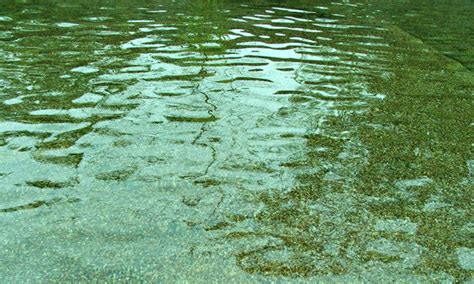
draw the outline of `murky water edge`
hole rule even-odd
[[[145,3],[43,3],[10,4],[0,15],[0,158],[1,277],[9,281],[76,281],[80,280],[155,281],[266,281],[270,280],[329,281],[472,281],[472,195],[473,183],[472,128],[474,83],[469,54],[462,50],[454,53],[432,37],[426,43],[416,32],[404,30],[399,18],[389,19],[371,3],[332,2],[287,4],[264,1],[252,4],[209,1]]]

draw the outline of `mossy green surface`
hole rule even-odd
[[[474,114],[474,75],[462,65],[394,26],[389,25],[381,34],[390,44],[389,53],[384,55],[388,76],[379,74],[368,79],[368,89],[372,93],[385,95],[385,99],[372,103],[366,111],[358,114],[347,108],[339,108],[341,115],[328,118],[326,124],[334,133],[350,130],[352,137],[347,139],[318,134],[305,136],[308,148],[307,159],[300,162],[288,162],[281,165],[287,167],[307,167],[320,164],[323,159],[333,164],[339,160],[335,157],[345,149],[350,152],[358,149],[347,148],[347,142],[357,141],[367,155],[367,162],[353,166],[351,176],[343,176],[343,181],[332,181],[325,178],[328,170],[318,171],[314,174],[300,174],[298,179],[302,186],[297,186],[284,193],[278,191],[260,194],[260,200],[266,207],[256,218],[261,226],[257,232],[247,234],[254,237],[268,234],[282,241],[281,245],[265,247],[237,254],[238,263],[248,272],[274,275],[299,276],[345,274],[375,262],[390,267],[404,264],[404,256],[368,251],[367,244],[378,240],[387,239],[400,244],[409,244],[423,248],[417,263],[404,271],[429,277],[441,272],[455,277],[456,281],[467,281],[472,273],[459,267],[456,250],[461,247],[473,247],[472,234],[465,232],[462,228],[472,221],[472,204],[474,187],[469,178],[467,162],[473,158],[472,147],[473,136],[472,121]],[[415,236],[399,232],[380,232],[374,230],[373,223],[382,219],[407,220],[418,225]],[[273,260],[266,257],[269,251],[290,251],[291,256],[285,260]],[[428,211],[423,208],[434,197],[448,205],[435,211]],[[403,181],[429,178],[429,184],[402,187]],[[335,255],[328,254],[323,248],[332,242],[338,249]],[[327,207],[322,211],[313,211],[312,201]],[[242,238],[246,235],[233,233],[228,238]],[[306,255],[314,255],[311,261],[307,259]],[[319,255],[319,262],[313,259]],[[351,171],[349,162],[347,172]]]

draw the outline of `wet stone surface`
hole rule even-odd
[[[472,38],[465,37],[472,25],[467,14],[474,8],[470,1],[459,1],[455,9],[447,10],[444,2],[409,1],[398,6],[388,1],[317,1],[278,2],[202,1],[9,1],[0,8],[0,239],[0,278],[6,282],[97,281],[136,282],[215,281],[252,282],[278,281],[369,282],[473,282],[473,241],[472,218],[473,166],[472,143],[474,78],[472,67]],[[435,25],[429,17],[443,14]]]

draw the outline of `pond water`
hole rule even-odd
[[[0,7],[0,277],[4,282],[99,281],[137,282],[213,281],[264,282],[271,281],[408,282],[473,282],[474,258],[474,228],[472,206],[474,185],[473,128],[474,60],[473,1],[439,1],[200,1],[6,1]]]

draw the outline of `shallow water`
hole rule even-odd
[[[457,1],[448,8],[443,1],[406,1],[396,4],[389,1],[317,1],[257,1],[252,3],[231,1],[9,1],[0,8],[0,259],[0,277],[7,282],[84,281],[312,281],[470,281],[474,263],[472,205],[474,165],[472,142],[474,77],[472,73],[473,25],[469,17],[474,8],[472,1]]]

